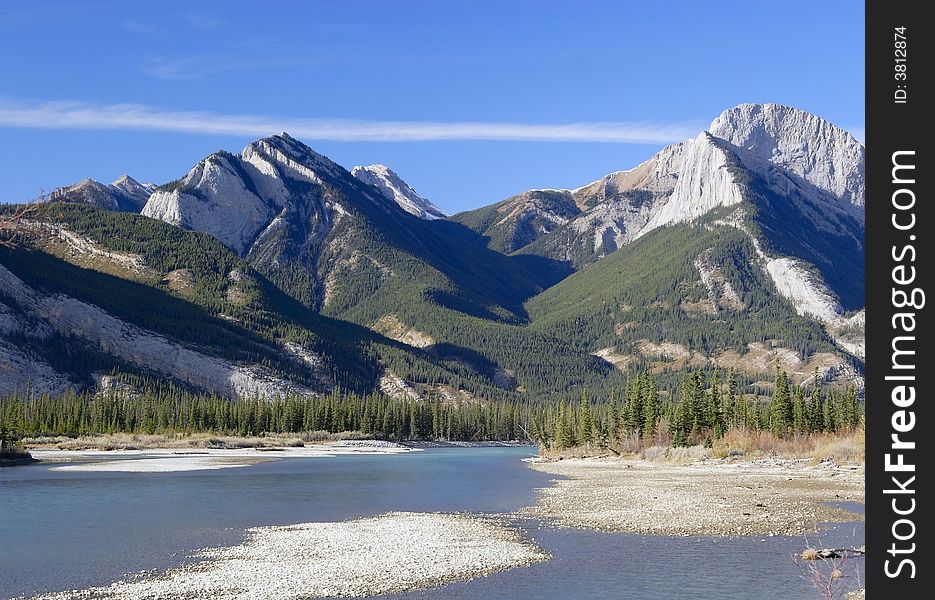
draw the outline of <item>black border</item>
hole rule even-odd
[[[933,224],[927,208],[931,198],[931,153],[927,145],[935,142],[927,132],[932,126],[935,104],[925,80],[932,66],[925,61],[932,56],[932,24],[921,15],[928,3],[888,0],[867,0],[865,30],[867,187],[866,208],[866,469],[867,479],[866,502],[866,588],[869,597],[883,599],[920,598],[935,594],[931,581],[935,566],[931,561],[930,530],[923,519],[931,512],[931,497],[919,491],[919,486],[933,486],[927,459],[931,460],[931,449],[927,443],[933,434],[931,404],[932,350],[927,304],[916,312],[914,351],[916,402],[910,407],[916,419],[914,428],[900,437],[916,442],[916,450],[900,451],[891,449],[894,411],[901,410],[890,399],[895,382],[885,378],[897,372],[891,369],[893,337],[901,332],[893,327],[893,314],[907,310],[893,307],[893,268],[899,264],[912,265],[916,270],[916,281],[903,289],[919,288],[930,292],[935,260],[930,244]],[[915,464],[913,488],[916,503],[913,513],[904,517],[912,520],[916,530],[912,539],[900,543],[892,536],[893,523],[901,517],[893,512],[892,478],[893,474],[905,481],[907,473],[886,472],[886,454],[901,453],[907,463]],[[892,170],[893,152],[914,150],[915,182],[910,185],[917,199],[912,211],[917,221],[912,231],[899,231],[892,225],[893,213],[908,219],[906,212],[896,211],[892,205],[893,192],[907,185],[894,184]],[[907,44],[905,62],[897,62],[895,28],[904,26]],[[898,253],[907,245],[913,245],[917,253],[915,262],[894,260],[894,248]],[[903,558],[909,558],[915,565],[914,579],[907,564],[894,579],[886,574],[887,562],[892,573]],[[915,542],[914,553],[893,555],[888,552],[894,542],[905,549]],[[906,102],[895,102],[897,89],[906,90]],[[905,64],[906,79],[898,79],[897,64]],[[906,535],[912,529],[903,522],[898,533]],[[903,509],[909,505],[909,495],[900,495]],[[925,302],[935,302],[935,295]]]

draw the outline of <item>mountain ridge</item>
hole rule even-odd
[[[104,213],[65,212],[65,223],[52,216],[35,251],[53,253],[43,267],[65,273],[52,290],[84,289],[69,281],[82,277],[56,260],[139,280],[138,267],[160,291],[159,303],[200,300],[213,310],[232,301],[202,290],[201,276],[235,299],[246,293],[222,274],[195,276],[191,267],[166,264],[153,272],[146,258],[156,245],[148,220],[165,222],[152,231],[182,231],[216,240],[253,274],[246,277],[278,300],[264,315],[287,309],[292,319],[324,318],[301,327],[322,327],[339,337],[321,359],[349,373],[365,363],[367,375],[353,378],[358,389],[388,389],[408,397],[439,393],[458,399],[461,390],[491,398],[513,395],[560,396],[580,386],[618,386],[630,368],[647,367],[663,374],[683,368],[709,368],[727,356],[739,366],[745,353],[775,352],[858,378],[863,354],[863,148],[849,134],[815,116],[782,105],[743,105],[725,111],[695,138],[667,146],[638,165],[569,190],[534,189],[481,208],[447,217],[383,164],[347,170],[284,132],[247,144],[239,155],[221,150],[202,159],[181,179],[153,188],[138,216],[130,215],[106,229],[93,225]],[[322,361],[280,336],[263,364],[292,364],[305,351],[307,369]],[[148,187],[123,177],[100,193],[143,196]],[[197,261],[221,251],[205,242],[188,242]],[[115,294],[157,294],[108,280]],[[370,349],[365,354],[340,348],[346,335]],[[694,358],[671,361],[662,356],[674,348]],[[29,316],[49,322],[35,302]],[[22,365],[23,357],[10,351],[5,360]],[[138,238],[132,245],[119,240],[129,231]],[[309,371],[295,382],[314,381]],[[652,268],[670,276],[651,276]],[[320,381],[307,390],[325,389]]]

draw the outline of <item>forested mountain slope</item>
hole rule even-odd
[[[0,355],[12,381],[46,380],[56,387],[101,385],[101,373],[117,370],[228,395],[318,392],[338,386],[365,393],[376,390],[417,399],[439,394],[455,402],[484,398],[549,398],[622,385],[631,370],[649,368],[661,374],[696,368],[731,367],[751,381],[768,381],[778,363],[800,382],[818,369],[828,379],[859,382],[863,352],[863,147],[844,131],[808,113],[779,105],[742,105],[726,111],[695,138],[664,148],[636,167],[616,172],[574,190],[531,190],[486,207],[447,218],[387,167],[376,164],[350,172],[285,133],[255,141],[238,154],[221,151],[204,158],[181,179],[153,188],[129,180],[76,187],[66,204],[48,204],[21,228],[24,246],[3,252]],[[113,195],[141,200],[150,191],[139,216],[105,199]],[[188,370],[178,356],[203,367]],[[216,373],[199,380],[198,371]]]

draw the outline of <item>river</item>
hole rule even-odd
[[[348,455],[323,458],[289,458],[237,468],[166,473],[78,472],[55,471],[46,463],[0,470],[0,599],[107,584],[131,573],[179,566],[201,547],[239,544],[247,527],[336,520],[376,515],[389,511],[507,513],[536,502],[536,488],[548,486],[551,476],[528,468],[521,459],[534,453],[534,448],[442,448],[392,455]],[[549,561],[509,570],[492,576],[433,589],[381,598],[430,599],[625,599],[630,598],[785,599],[819,598],[791,557],[807,545],[803,537],[718,538],[646,536],[556,528],[529,519],[514,519],[512,523],[553,556]],[[829,525],[807,540],[812,546],[848,546],[863,543],[863,522]]]

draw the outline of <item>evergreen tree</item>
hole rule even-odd
[[[792,428],[795,433],[802,433],[808,431],[807,415],[807,409],[804,390],[800,387],[796,387],[793,393],[792,406]]]
[[[610,440],[615,441],[619,439],[618,429],[620,418],[620,414],[616,391],[612,390],[610,393],[610,398],[608,410],[608,424],[607,429]]]
[[[625,409],[625,424],[628,432],[638,434],[643,424],[642,390],[643,384],[643,379],[642,374],[631,378],[628,391],[627,402]]]
[[[838,427],[836,420],[835,413],[833,409],[834,405],[835,397],[833,390],[829,390],[825,396],[822,403],[822,419],[824,426],[824,430],[830,432],[836,432]]]
[[[780,369],[777,364],[777,375],[775,381],[774,391],[769,404],[770,428],[773,432],[779,435],[785,435],[791,429],[793,414],[792,401],[790,393],[788,377],[784,370]]]
[[[814,373],[811,393],[808,408],[808,427],[810,432],[814,432],[823,431],[825,427],[823,416],[823,400],[819,383],[819,377],[817,367]]]
[[[565,404],[563,401],[556,412],[555,429],[555,448],[561,450],[570,446],[568,434],[566,430],[565,411]]]
[[[689,446],[689,436],[691,429],[691,421],[689,405],[689,401],[682,399],[676,404],[674,413],[670,428],[672,435],[672,445],[675,447]]]
[[[591,413],[589,396],[586,389],[581,395],[580,412],[578,423],[577,443],[581,444],[588,444],[592,441],[593,425]]]
[[[643,405],[643,438],[648,441],[656,432],[658,422],[661,416],[661,408],[659,402],[659,391],[654,377],[649,374],[645,374]]]

